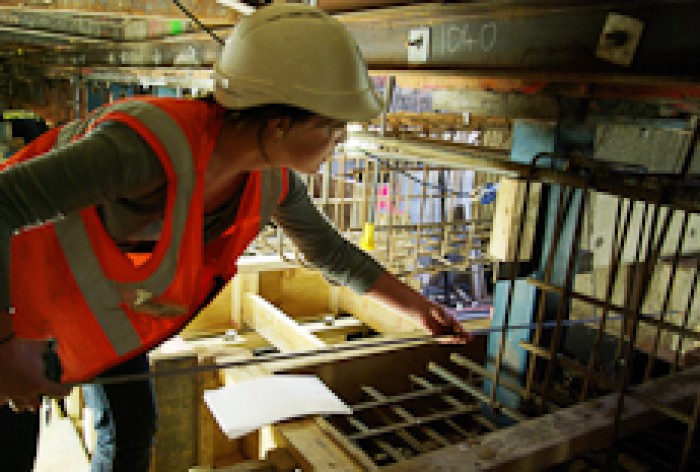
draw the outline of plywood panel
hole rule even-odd
[[[513,262],[517,252],[519,261],[528,261],[532,256],[532,249],[539,207],[541,188],[541,183],[531,183],[525,224],[519,245],[517,239],[520,226],[522,205],[525,194],[526,182],[508,178],[502,178],[499,183],[489,249],[489,255],[495,260],[502,262]]]

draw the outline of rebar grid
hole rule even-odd
[[[453,202],[454,193],[444,192],[446,166],[460,167],[459,154],[475,152],[467,161],[480,161],[480,167],[518,175],[525,182],[525,194],[520,206],[521,217],[515,238],[515,259],[505,304],[506,311],[499,335],[498,352],[492,370],[456,356],[453,363],[469,373],[461,375],[432,363],[428,371],[450,387],[450,393],[436,392],[449,408],[419,417],[404,405],[396,405],[383,393],[365,387],[365,393],[388,409],[374,415],[384,423],[380,426],[366,424],[355,418],[348,437],[366,446],[380,463],[401,461],[426,451],[419,438],[426,438],[436,447],[445,446],[438,429],[462,430],[462,437],[499,429],[499,417],[519,422],[606,394],[615,394],[615,408],[611,410],[613,442],[607,453],[608,466],[619,457],[617,452],[627,400],[633,398],[686,427],[683,447],[678,452],[678,470],[687,470],[697,422],[700,396],[688,405],[668,405],[630,389],[633,385],[685,369],[700,335],[697,316],[698,254],[689,243],[692,231],[697,231],[700,206],[699,177],[687,175],[698,133],[696,122],[690,147],[678,174],[652,175],[633,172],[574,156],[543,155],[528,166],[503,161],[493,153],[462,150],[452,144],[385,138],[367,138],[383,144],[383,152],[373,156],[350,154],[342,158],[341,177],[359,176],[349,211],[360,218],[335,221],[355,241],[369,212],[367,196],[378,175],[390,187],[389,209],[414,197],[419,203],[419,218],[416,222],[397,221],[391,210],[377,227],[379,259],[404,276],[443,270],[469,270],[471,265],[483,263],[471,250],[486,243],[480,214],[468,221],[454,220],[444,209]],[[532,182],[546,182],[556,201],[555,218],[541,276],[524,279],[538,289],[532,340],[518,345],[530,355],[519,383],[504,378],[504,357],[508,331],[523,328],[511,326],[512,292],[517,275]],[[566,321],[580,316],[573,308],[595,314],[587,357],[578,358],[566,349]],[[585,224],[605,196],[613,198],[615,214],[609,221],[609,249],[597,249]],[[424,183],[442,174],[442,187],[437,193],[428,187],[398,191],[400,170],[420,175]],[[552,275],[560,246],[566,243],[565,225],[572,222],[574,230],[569,236],[572,249],[565,254],[563,282],[555,283]],[[317,190],[319,183],[314,179],[309,181],[310,194],[322,205],[345,203],[345,186],[338,197]],[[463,241],[467,249],[463,264],[443,260],[453,241]],[[401,246],[391,244],[401,231],[410,231],[407,267],[399,265]],[[586,272],[579,271],[581,250],[596,252],[602,261]],[[522,400],[521,408],[514,408],[498,400],[500,386],[515,394]],[[437,252],[438,256],[431,267],[420,267],[419,257]],[[560,161],[556,168],[537,165],[542,156]],[[464,405],[490,406],[491,414],[485,415]],[[423,423],[440,424],[439,428],[426,427],[419,432],[407,431]],[[427,390],[437,381],[420,380],[417,385]],[[586,290],[581,281],[588,277],[592,289]],[[455,399],[452,392],[458,392],[470,400]],[[348,214],[336,208],[333,218]],[[551,300],[556,300],[554,311],[546,309]],[[604,346],[614,344],[612,355]],[[439,206],[427,204],[433,199]]]

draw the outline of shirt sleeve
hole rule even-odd
[[[289,187],[287,195],[274,216],[275,220],[312,265],[322,271],[327,278],[336,283],[347,286],[359,293],[366,292],[384,271],[381,265],[369,255],[344,238],[326,217],[318,209],[309,198],[305,184],[295,172],[289,170]]]
[[[10,251],[10,241],[13,234],[24,227],[38,225],[63,215],[125,195],[147,191],[148,187],[163,184],[164,172],[158,158],[145,141],[125,124],[105,122],[81,139],[48,152],[41,156],[16,164],[0,172],[0,309],[7,309],[11,306],[9,269]]]

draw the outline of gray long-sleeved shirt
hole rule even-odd
[[[39,157],[13,166],[0,173],[0,310],[11,307],[9,284],[9,245],[12,234],[23,227],[51,220],[59,215],[77,211],[96,204],[108,231],[123,250],[157,239],[164,212],[166,195],[166,178],[159,160],[148,144],[134,131],[124,124],[106,122],[83,138]],[[308,260],[330,279],[360,292],[366,291],[383,271],[376,261],[343,238],[309,199],[305,186],[297,174],[289,170],[289,191],[273,217]],[[204,243],[212,241],[235,220],[242,188],[227,204],[204,216]]]

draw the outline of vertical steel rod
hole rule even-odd
[[[623,206],[625,199],[619,197],[618,204],[613,233],[613,241],[611,247],[611,265],[606,288],[605,299],[605,303],[611,303],[619,272],[626,242],[634,203],[630,201],[627,209],[621,233],[619,227]],[[601,345],[605,330],[609,308],[603,308],[600,321],[587,367],[584,377],[580,399],[581,403],[587,399],[589,387],[589,383],[593,373],[597,367],[598,358]]]
[[[547,395],[551,385],[556,359],[562,334],[562,323],[569,300],[569,294],[575,273],[575,269],[577,260],[577,252],[579,244],[588,193],[586,188],[579,191],[581,195],[576,220],[574,232],[563,289],[563,293],[558,302],[556,318],[556,324],[549,349],[550,357],[545,374],[544,383],[540,407],[540,411],[547,411]]]
[[[678,266],[683,248],[689,217],[688,212],[683,212],[684,214],[681,224],[680,233],[680,238],[672,261],[671,270],[660,314],[660,322],[665,322],[666,313],[669,307],[671,295],[674,285]],[[651,350],[649,354],[644,376],[644,381],[649,380],[654,362],[657,352],[662,329],[660,324],[656,330]],[[672,214],[672,210],[669,208],[669,214]]]
[[[558,237],[561,232],[565,217],[568,212],[573,199],[574,192],[567,192],[564,187],[560,187],[557,215],[551,240],[551,244],[543,276],[543,282],[550,285],[554,262],[554,259],[558,245]],[[543,291],[538,298],[538,304],[536,318],[536,326],[532,344],[538,347],[542,336],[547,293]],[[535,370],[538,358],[530,354],[525,391],[529,399],[533,388]]]

